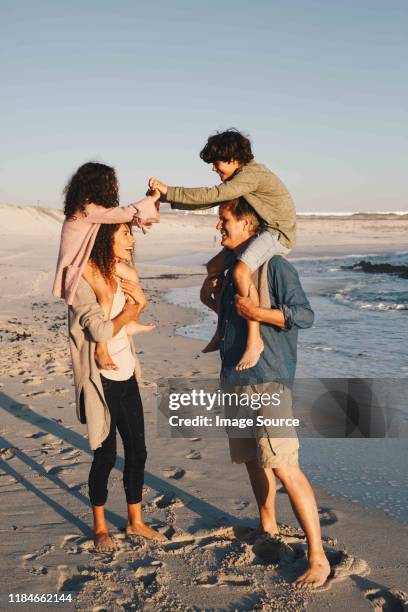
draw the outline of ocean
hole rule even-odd
[[[378,273],[368,273],[358,269],[344,269],[365,261],[373,265],[388,264],[395,266],[405,266],[408,272],[408,252],[390,252],[382,254],[352,254],[344,257],[290,258],[296,269],[315,313],[315,323],[312,329],[299,331],[298,375],[306,377],[339,377],[399,378],[408,376],[408,278],[401,278],[396,274]],[[166,296],[169,301],[197,309],[200,313],[196,324],[178,328],[177,334],[209,341],[213,334],[216,323],[216,316],[200,303],[198,285],[189,288],[171,289]],[[185,263],[187,259],[179,257],[173,265]],[[195,260],[205,262],[206,257],[201,254]],[[190,266],[193,260],[189,257]]]

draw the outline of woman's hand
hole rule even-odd
[[[246,319],[255,321],[259,320],[258,317],[258,308],[251,299],[250,297],[243,297],[237,294],[235,297],[235,302],[238,315]]]

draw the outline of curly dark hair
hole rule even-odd
[[[200,153],[200,158],[207,163],[213,163],[219,161],[229,162],[233,159],[243,164],[245,164],[254,159],[251,148],[251,141],[235,128],[231,128],[223,132],[219,132],[209,137],[206,144]]]
[[[74,219],[76,214],[84,212],[86,203],[94,203],[109,208],[119,206],[119,187],[118,182],[114,168],[97,162],[88,162],[79,167],[68,182],[63,191],[64,195],[64,213],[67,218]]]
[[[99,229],[90,255],[89,260],[93,267],[98,268],[104,278],[108,281],[112,281],[114,276],[115,259],[113,251],[114,235],[123,224],[101,224]],[[132,232],[132,227],[131,223],[125,223],[129,228]]]

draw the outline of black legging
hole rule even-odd
[[[125,381],[115,381],[101,377],[105,398],[110,412],[111,422],[109,436],[103,441],[102,446],[94,450],[94,457],[89,476],[89,493],[91,504],[99,506],[106,503],[108,492],[107,487],[109,475],[116,462],[116,426],[123,441],[125,460],[123,480],[127,503],[132,504],[140,502],[142,498],[142,490],[144,479],[144,468],[147,455],[145,446],[143,408],[137,382],[135,376]]]

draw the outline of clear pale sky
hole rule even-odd
[[[266,164],[284,180],[295,199],[298,211],[406,210],[408,206],[407,171],[407,57],[408,5],[406,0],[270,0],[249,2],[226,0],[156,0],[152,2],[99,0],[60,2],[53,0],[0,0],[1,89],[0,108],[2,119],[0,165],[0,202],[62,206],[61,190],[72,172],[85,161],[98,160],[117,167],[123,204],[143,196],[147,178],[153,174],[172,185],[198,186],[215,184],[218,177],[197,156],[209,133],[235,126],[251,136],[256,159]]]

